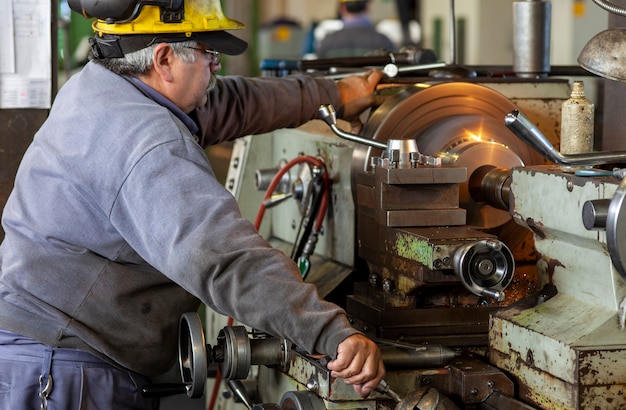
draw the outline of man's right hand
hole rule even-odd
[[[363,75],[352,75],[339,80],[337,84],[341,98],[342,104],[342,119],[350,122],[354,132],[359,132],[362,126],[359,117],[362,113],[370,107],[379,105],[384,102],[384,97],[375,92],[378,84],[384,76],[383,72],[374,68]]]
[[[337,353],[337,358],[331,361],[327,365],[328,369],[331,370],[331,376],[337,378],[343,378],[345,383],[353,385],[354,391],[362,397],[367,397],[379,384],[385,375],[385,370],[378,347],[372,340],[361,334],[355,334],[345,339],[338,345]]]

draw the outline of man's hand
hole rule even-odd
[[[379,384],[385,375],[385,370],[378,347],[373,341],[361,334],[354,334],[341,342],[338,346],[338,354],[336,359],[331,361],[327,364],[327,368],[331,371],[331,376],[337,378],[343,378],[345,383],[353,385],[354,391],[362,397],[367,397]]]
[[[375,93],[376,87],[385,74],[379,70],[371,70],[363,75],[354,75],[346,77],[338,81],[337,84],[342,102],[343,110],[342,119],[350,122],[353,129],[356,132],[360,131],[361,123],[359,118],[360,114],[370,107],[382,104],[384,97]]]

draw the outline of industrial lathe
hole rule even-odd
[[[385,102],[365,115],[362,131],[352,134],[347,123],[337,120],[332,105],[320,106],[320,118],[297,128],[246,137],[234,143],[226,184],[239,201],[244,215],[255,221],[261,234],[296,261],[306,282],[315,283],[321,296],[345,308],[354,326],[379,344],[387,374],[379,389],[365,399],[357,396],[349,385],[331,377],[326,358],[313,355],[287,341],[232,323],[210,313],[202,320],[195,311],[180,318],[180,367],[184,389],[189,397],[209,396],[212,384],[213,407],[238,406],[292,410],[357,409],[381,410],[466,409],[626,409],[626,181],[619,165],[626,162],[623,152],[596,152],[566,155],[559,152],[560,108],[570,93],[567,79],[473,79],[417,82],[384,88]],[[223,394],[222,381],[230,388]]]
[[[243,406],[253,409],[299,410],[572,409],[626,409],[626,151],[568,150],[577,130],[561,116],[574,82],[581,77],[593,88],[598,76],[625,81],[623,50],[626,30],[607,30],[594,37],[580,54],[578,67],[549,67],[550,1],[516,1],[513,5],[513,67],[468,67],[457,64],[455,53],[446,64],[421,49],[336,61],[273,62],[261,68],[266,75],[284,75],[293,72],[339,78],[355,67],[380,67],[387,76],[377,89],[385,101],[362,115],[362,129],[337,119],[334,106],[321,105],[318,118],[297,128],[244,137],[233,144],[225,184],[238,201],[243,215],[254,222],[261,235],[295,261],[304,281],[315,284],[321,297],[344,307],[353,326],[378,344],[387,373],[379,388],[363,399],[327,369],[328,358],[213,313],[187,312],[180,320],[179,368],[181,381],[171,389],[193,398],[208,397],[209,410]],[[626,11],[606,1],[593,1],[607,11],[624,16]]]

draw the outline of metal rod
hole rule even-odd
[[[427,71],[434,69],[446,67],[448,65],[442,62],[440,63],[434,63],[424,64],[409,66],[398,66],[394,64],[390,63],[383,67],[383,72],[390,78],[394,78],[400,73]],[[363,75],[367,73],[367,70],[361,70],[357,71],[351,71],[335,74],[330,74],[322,76],[325,78],[337,80],[350,76],[355,75]]]

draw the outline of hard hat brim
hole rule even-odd
[[[226,31],[207,31],[203,32],[194,32],[189,39],[194,40],[211,49],[227,55],[239,55],[246,51],[248,44],[243,40],[233,35]]]
[[[98,59],[109,58],[120,58],[129,53],[134,52],[149,46],[163,42],[168,43],[173,43],[193,40],[211,49],[227,55],[238,55],[243,53],[247,48],[248,44],[243,40],[225,31],[208,31],[196,32],[188,34],[182,33],[153,35],[155,34],[121,35],[117,35],[105,34],[101,36],[95,35],[90,42],[92,49],[94,58]]]

